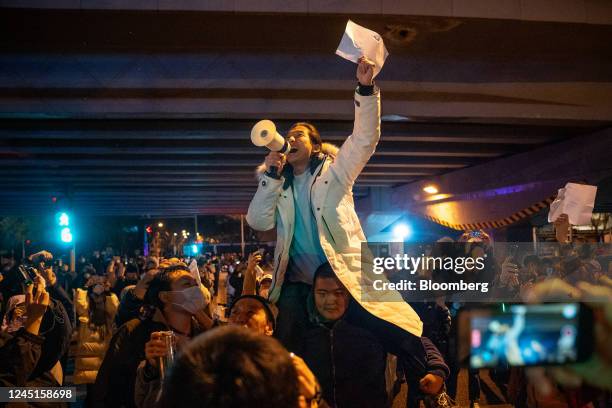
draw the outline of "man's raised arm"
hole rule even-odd
[[[380,93],[373,83],[373,62],[364,57],[359,60],[356,77],[360,83],[354,96],[355,112],[355,119],[353,132],[342,145],[335,160],[330,167],[341,183],[348,187],[352,185],[374,152],[380,136]]]

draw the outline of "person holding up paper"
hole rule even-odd
[[[280,311],[276,335],[290,351],[301,339],[301,328],[307,323],[306,302],[316,268],[329,261],[341,275],[356,277],[343,282],[358,285],[356,275],[360,273],[359,257],[356,263],[344,255],[350,251],[354,256],[361,253],[360,243],[365,240],[352,203],[352,185],[373,153],[380,136],[380,93],[373,83],[373,63],[364,57],[359,60],[357,71],[358,86],[355,93],[355,124],[353,134],[347,138],[341,148],[323,142],[317,129],[311,123],[299,122],[290,127],[287,138],[293,149],[286,156],[277,152],[269,153],[264,162],[258,169],[259,187],[249,206],[246,220],[253,229],[260,231],[276,229],[277,235],[273,281],[269,294],[270,300],[277,303]],[[276,173],[269,172],[272,167],[278,169]]]
[[[252,228],[258,231],[276,230],[277,239],[274,260],[273,279],[268,298],[277,305],[279,312],[275,335],[289,351],[299,349],[308,323],[307,300],[311,291],[315,272],[322,264],[329,263],[337,278],[359,304],[368,318],[360,319],[371,331],[400,348],[399,358],[404,362],[409,375],[418,381],[426,376],[427,358],[421,338],[422,322],[410,305],[402,301],[363,301],[361,282],[361,243],[367,241],[354,208],[352,192],[353,184],[374,152],[380,136],[380,92],[373,82],[376,65],[368,56],[359,57],[356,75],[358,83],[354,96],[355,116],[353,131],[340,148],[323,142],[317,128],[310,123],[298,122],[290,128],[286,139],[292,147],[287,156],[276,152],[269,153],[262,165],[258,167],[258,188],[249,206],[246,220]],[[436,378],[436,390],[430,390],[432,394],[440,392],[443,378]]]
[[[360,26],[349,20],[346,25],[345,32],[337,49],[336,54],[343,58],[358,64],[360,57],[367,57],[373,64],[373,73],[372,78],[376,77],[382,68],[388,55],[388,52],[380,35],[377,33],[364,27]]]
[[[556,236],[558,241],[563,243],[568,242],[568,233],[572,225],[579,225],[590,224],[597,190],[597,186],[574,183],[567,183],[564,188],[559,189],[557,196],[550,206],[548,217],[548,221],[554,223]]]

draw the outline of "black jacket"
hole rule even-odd
[[[97,407],[109,407],[113,408],[128,407],[135,407],[134,392],[138,365],[145,359],[144,347],[150,339],[151,333],[158,331],[165,331],[170,330],[168,326],[154,317],[142,320],[134,318],[121,326],[112,338],[110,344],[98,373],[93,391],[92,406]],[[193,335],[197,334],[203,331],[193,319]]]
[[[120,297],[120,302],[118,310],[115,319],[117,326],[120,326],[129,321],[133,319],[139,318],[141,314],[141,310],[145,305],[144,301],[136,297],[134,294],[135,285],[131,287],[127,287],[122,297]]]
[[[341,319],[333,323],[313,325],[306,331],[302,344],[302,349],[296,353],[302,357],[318,379],[322,389],[324,399],[331,407],[348,408],[360,408],[385,407],[388,403],[385,382],[386,352],[384,348],[370,332]]]
[[[14,333],[0,332],[0,386],[5,387],[60,387],[59,383],[50,372],[51,367],[44,369],[51,362],[55,365],[57,361],[54,356],[58,354],[53,351],[42,351],[45,343],[45,337],[38,335],[33,335],[22,328]],[[64,407],[68,404],[60,403],[31,402],[26,404],[17,402],[14,406],[49,407]],[[10,402],[6,407],[11,407]]]
[[[169,330],[165,324],[148,319],[144,320],[132,319],[120,327],[111,340],[110,344],[98,373],[93,390],[92,404],[96,407],[135,407],[134,398],[134,388],[137,368],[140,362],[145,359],[144,349],[145,343],[150,340],[151,332]]]
[[[393,330],[393,326],[371,315],[355,302],[352,301],[346,314],[340,319],[334,322],[325,322],[317,312],[311,295],[307,302],[310,323],[306,331],[300,349],[295,352],[302,356],[319,381],[323,391],[323,397],[330,406],[340,408],[385,407],[389,404],[385,380],[385,373],[387,353],[398,355],[400,362],[410,360],[411,364],[406,373],[411,381],[418,381],[424,374],[431,373],[446,379],[449,373],[449,369],[439,351],[427,337],[416,338],[400,329]],[[399,355],[409,353],[411,359],[407,360]],[[407,336],[411,341],[406,341]]]
[[[49,293],[50,297],[60,302],[63,306],[65,310],[66,314],[70,321],[72,326],[74,326],[74,318],[73,320],[74,313],[74,306],[71,298],[60,284],[56,282],[55,286],[48,286],[47,289]]]

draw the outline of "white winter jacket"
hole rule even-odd
[[[371,313],[404,329],[419,337],[422,332],[422,322],[410,305],[404,302],[398,292],[388,291],[373,293],[371,282],[364,282],[361,275],[362,263],[361,245],[366,239],[354,208],[352,189],[354,183],[374,151],[380,137],[380,93],[365,97],[355,92],[355,119],[353,133],[348,137],[339,150],[330,144],[323,144],[321,157],[311,159],[310,171],[316,175],[310,188],[311,209],[316,221],[322,248],[336,275],[361,305]],[[246,218],[252,228],[259,231],[266,231],[276,228],[277,235],[273,281],[270,291],[270,300],[276,302],[279,297],[289,259],[289,251],[294,231],[295,208],[291,182],[284,177],[276,179],[265,174],[261,165],[258,169],[259,177],[259,186],[250,204]],[[372,262],[369,256],[363,262]]]

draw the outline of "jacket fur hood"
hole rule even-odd
[[[336,145],[329,143],[323,143],[321,146],[321,153],[327,156],[333,161],[337,155],[339,149]],[[266,167],[265,162],[261,162],[263,163],[257,166],[255,171],[257,180],[261,178],[265,172]]]

